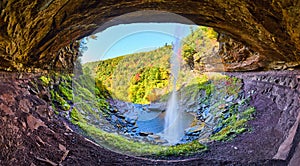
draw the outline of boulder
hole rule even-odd
[[[151,140],[157,140],[161,138],[159,135],[153,135],[155,134],[151,135],[148,135],[148,138]]]
[[[139,132],[140,137],[141,136],[144,136],[153,135],[153,133],[149,132]]]
[[[200,125],[198,125],[185,129],[185,134],[188,135],[192,135],[199,134],[202,130],[204,127],[204,125],[202,124]]]
[[[151,103],[148,107],[149,110],[152,111],[165,111],[166,110],[167,104],[165,103]]]

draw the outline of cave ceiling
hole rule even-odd
[[[191,23],[165,17],[163,12],[168,12],[180,15],[190,20],[195,24],[213,27],[217,31],[221,34],[228,36],[235,41],[250,48],[253,52],[257,52],[240,62],[235,62],[231,64],[226,64],[227,68],[233,71],[237,70],[278,69],[285,69],[289,67],[296,67],[300,62],[300,1],[284,0],[262,0],[258,1],[242,0],[204,0],[200,1],[190,0],[147,0],[125,1],[107,0],[103,1],[93,0],[5,0],[0,2],[0,63],[1,69],[16,70],[23,70],[31,68],[44,69],[51,69],[55,65],[56,61],[67,61],[64,63],[72,63],[76,58],[68,48],[71,45],[76,48],[76,44],[71,44],[75,41],[93,33],[98,29],[102,30],[108,27],[119,24],[125,24],[137,22],[176,22],[188,24]],[[153,14],[141,14],[135,11],[146,11],[144,10],[162,11],[154,17]],[[115,19],[116,17],[133,12],[136,14],[128,14],[121,19]],[[56,66],[58,68],[67,67],[63,65]],[[64,52],[70,53],[62,56]]]

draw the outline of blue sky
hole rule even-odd
[[[132,53],[152,50],[162,46],[166,43],[170,44],[175,42],[177,38],[181,39],[189,34],[191,25],[187,25],[175,23],[135,23],[133,24],[124,24],[111,27],[101,32],[96,34],[97,38],[96,40],[90,39],[87,44],[88,50],[84,52],[83,56],[81,59],[83,63],[111,58]]]

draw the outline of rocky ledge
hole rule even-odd
[[[300,108],[299,103],[300,89],[300,71],[292,72],[276,72],[228,73],[244,79],[244,91],[255,91],[250,103],[257,108],[256,117],[248,123],[253,127],[252,132],[241,134],[231,141],[225,142],[211,142],[209,151],[188,157],[173,157],[161,159],[156,159],[138,158],[115,153],[95,144],[91,141],[79,135],[70,129],[67,123],[55,116],[49,103],[49,94],[41,87],[35,87],[35,82],[39,82],[35,75],[31,74],[9,73],[1,72],[0,93],[0,127],[1,137],[0,145],[1,149],[0,156],[0,164],[3,165],[60,165],[82,165],[82,163],[89,165],[107,165],[112,164],[133,165],[147,164],[170,165],[196,164],[215,165],[246,165],[250,164],[269,165],[296,165],[299,161],[299,134],[299,116]]]

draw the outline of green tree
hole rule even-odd
[[[128,90],[130,86],[131,78],[135,76],[138,71],[146,67],[152,68],[152,66],[156,70],[154,75],[149,75],[151,81],[158,78],[162,78],[162,74],[166,78],[165,74],[159,72],[158,68],[165,68],[167,71],[170,68],[169,59],[172,53],[172,46],[168,45],[164,46],[152,51],[139,53],[131,54],[116,58],[100,61],[98,65],[97,72],[97,79],[101,80],[103,83],[112,94],[116,98],[125,101],[132,101],[129,98],[129,94]]]
[[[158,97],[157,93],[157,89],[163,88],[167,86],[169,83],[169,73],[166,68],[150,67],[146,67],[141,69],[131,78],[130,85],[128,91],[130,101],[134,103],[147,104],[157,99]]]

